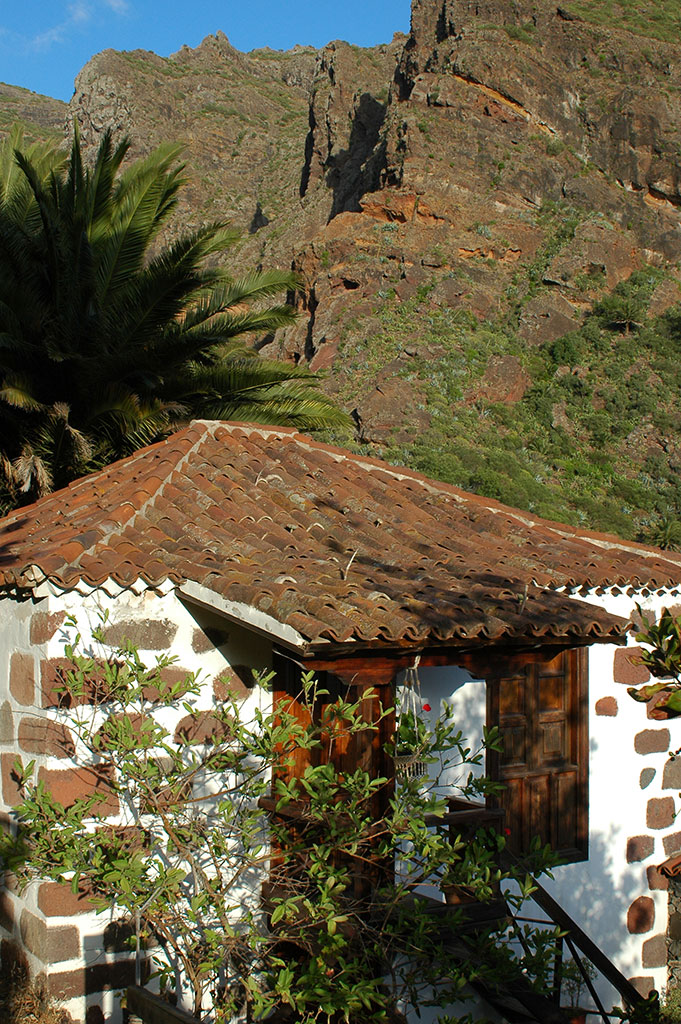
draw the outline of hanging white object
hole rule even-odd
[[[406,716],[409,716],[414,726],[416,740],[418,736],[417,724],[420,720],[421,704],[421,688],[418,670],[420,655],[417,655],[413,666],[406,669],[404,682],[401,688],[400,699],[396,715],[396,727],[397,745],[394,760],[395,773],[398,778],[407,779],[420,778],[428,774],[427,762],[422,759],[423,751],[418,749],[418,742],[414,744],[415,750],[399,754],[399,735],[400,727]]]

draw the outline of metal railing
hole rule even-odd
[[[523,945],[522,930],[515,926],[515,921],[557,926],[560,932],[553,968],[552,999],[555,1006],[559,1006],[564,964],[564,946],[568,950],[584,985],[594,1003],[587,1013],[607,1024],[618,1018],[606,1009],[593,982],[592,973],[585,964],[585,960],[616,990],[629,1012],[631,1021],[652,1024],[657,1020],[658,1005],[656,996],[644,997],[548,891],[534,878],[534,889],[530,897],[546,916],[545,921],[514,915],[506,905],[508,920],[512,923],[517,941]],[[491,828],[501,832],[504,822],[504,811],[497,809],[491,809],[482,804],[460,800],[449,800],[449,813],[441,817],[434,816],[427,823],[434,826],[447,826],[451,834],[472,834],[480,828]],[[522,866],[521,860],[506,849],[500,857],[500,867]]]
[[[567,947],[596,1008],[595,1014],[606,1024],[616,1019],[605,1009],[583,960],[588,961],[618,992],[624,1003],[632,1012],[631,1017],[635,1019],[638,1011],[645,1009],[646,1015],[640,1019],[655,1021],[656,1000],[642,996],[632,983],[624,976],[606,955],[535,878],[534,889],[530,897],[544,912],[548,919],[547,924],[552,923],[560,929],[562,936],[559,941],[554,967],[553,991],[556,1003],[560,995],[563,961],[563,945]],[[503,858],[510,863],[518,863],[518,859],[506,851]],[[516,922],[526,920],[522,917],[515,917]],[[589,1011],[593,1016],[595,1011]]]

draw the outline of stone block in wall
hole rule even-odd
[[[256,684],[255,674],[251,667],[242,665],[234,665],[213,680],[213,693],[217,701],[224,701],[230,699],[241,700],[248,696]]]
[[[32,615],[30,623],[30,643],[33,645],[41,645],[46,643],[53,638],[66,619],[66,613],[62,611],[51,613],[39,611]]]
[[[165,666],[159,670],[160,679],[165,686],[173,686],[179,683],[183,683],[187,682],[187,686],[181,687],[177,693],[177,699],[179,699],[187,692],[193,678],[193,674],[188,670],[179,666]],[[159,688],[154,685],[146,685],[143,690],[143,694],[146,700],[153,702],[157,701],[160,695]]]
[[[112,953],[129,952],[131,948],[130,940],[135,934],[135,927],[133,921],[119,920],[108,922],[104,930],[102,943],[104,950],[108,953]]]
[[[616,698],[608,696],[598,700],[595,705],[595,711],[597,716],[610,717],[615,717],[618,713],[618,706]]]
[[[162,651],[168,650],[177,632],[178,626],[170,620],[164,619],[132,619],[106,626],[105,633],[105,642],[112,647],[123,647],[127,644],[131,644],[141,650]]]
[[[7,891],[20,895],[23,889],[19,879],[17,875],[10,871],[4,871],[4,885]]]
[[[42,706],[46,708],[56,707],[65,708],[92,703],[103,703],[109,698],[104,673],[104,666],[102,662],[96,663],[92,673],[86,682],[82,694],[76,697],[69,693],[63,692],[68,672],[74,669],[72,661],[64,656],[40,660],[40,667],[42,702]]]
[[[8,891],[0,890],[0,926],[6,931],[11,934],[13,933],[15,917],[14,912],[14,902]]]
[[[652,865],[647,868],[647,874],[648,888],[651,890],[659,890],[666,891],[669,887],[669,880],[667,876],[661,874],[661,873],[657,867]]]
[[[654,968],[666,966],[667,956],[667,942],[665,934],[659,934],[645,941],[642,946],[642,966],[645,968]]]
[[[674,911],[669,914],[668,921],[667,934],[669,939],[675,942],[681,941],[681,913]]]
[[[56,800],[66,808],[71,807],[78,797],[88,797],[96,793],[101,798],[93,810],[104,815],[118,814],[120,810],[118,796],[111,790],[112,768],[109,764],[100,766],[75,769],[57,770],[39,769],[38,777]]]
[[[18,742],[22,751],[35,754],[43,754],[60,758],[72,757],[75,752],[75,747],[70,731],[62,724],[48,719],[31,716],[25,716],[20,720],[18,732]]]
[[[646,812],[646,823],[648,828],[658,830],[670,827],[674,823],[675,817],[675,804],[674,797],[670,797],[654,798],[648,800]]]
[[[233,735],[233,729],[229,723],[221,721],[210,711],[204,711],[185,716],[178,724],[175,731],[174,739],[176,743],[201,744],[212,740],[223,741]]]
[[[32,953],[44,963],[49,964],[61,962],[79,957],[81,953],[79,929],[74,926],[68,925],[49,927],[46,922],[29,911],[25,908],[20,915],[20,931],[23,945]]]
[[[192,650],[198,654],[206,653],[227,644],[229,640],[229,634],[224,630],[213,627],[206,627],[202,628],[197,628],[193,631],[192,642]]]
[[[3,977],[15,975],[20,978],[29,978],[29,972],[28,961],[25,952],[18,941],[14,939],[2,939],[0,942],[0,964],[2,965]]]
[[[662,752],[669,750],[670,742],[670,734],[669,729],[647,729],[641,731],[635,736],[634,743],[634,748],[637,753],[643,755]]]
[[[9,684],[11,694],[17,702],[25,706],[33,706],[36,702],[35,684],[36,680],[35,673],[35,660],[32,655],[16,652],[11,655]]]
[[[663,838],[663,845],[665,853],[668,857],[681,852],[681,832],[675,832]]]
[[[111,963],[100,963],[74,970],[50,974],[45,981],[48,991],[55,999],[64,1001],[84,995],[91,995],[112,989],[123,989],[135,983],[135,964],[133,959]],[[148,965],[143,963],[143,983],[149,975]]]
[[[630,934],[642,934],[652,930],[654,925],[655,915],[654,903],[651,897],[645,896],[641,896],[634,900],[630,906],[627,915],[627,928]]]
[[[655,777],[656,771],[654,768],[648,767],[643,769],[640,774],[639,783],[641,789],[644,789],[648,787]]]
[[[14,770],[14,766],[16,759],[16,754],[12,753],[4,753],[0,755],[0,772],[2,779],[2,796],[5,804],[11,807],[17,806],[23,801],[23,797],[18,778]]]
[[[645,666],[637,662],[644,649],[637,647],[629,648],[618,648],[614,654],[613,677],[615,682],[630,686],[635,686],[647,682],[650,678],[650,673]]]
[[[667,760],[664,766],[662,782],[662,789],[668,789],[681,790],[681,757],[675,757]]]
[[[667,965],[667,989],[681,989],[681,963],[678,959],[668,958]]]
[[[86,693],[81,699],[74,698],[70,695],[62,692],[66,683],[67,675],[74,667],[72,661],[64,656],[58,658],[42,659],[40,663],[42,707],[70,707],[76,704],[84,704],[88,702]]]
[[[13,742],[14,736],[14,723],[12,711],[9,701],[4,701],[0,706],[0,743],[8,744]]]
[[[56,917],[73,916],[93,911],[95,906],[88,897],[88,893],[83,890],[73,893],[70,884],[48,881],[40,884],[38,891],[38,907],[45,917]]]
[[[636,976],[628,979],[642,997],[647,998],[654,987],[654,980],[653,976]]]
[[[148,735],[146,741],[144,735],[144,722],[149,721],[149,717],[137,712],[116,714],[109,716],[99,729],[97,733],[97,738],[103,752],[116,746],[117,740],[111,738],[111,730],[113,729],[115,737],[118,730],[125,722],[129,723],[130,735],[134,742],[141,746],[147,745]]]
[[[628,863],[640,862],[648,857],[653,853],[654,847],[654,838],[647,835],[641,835],[628,838],[626,849],[626,858]]]

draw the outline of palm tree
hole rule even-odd
[[[235,280],[217,265],[216,257],[234,242],[236,234],[222,223],[210,223],[161,247],[158,234],[175,207],[183,179],[178,146],[165,146],[122,170],[129,143],[127,139],[114,147],[110,132],[104,135],[92,167],[84,166],[77,132],[64,167],[53,152],[23,152],[15,145],[13,165],[0,155],[0,218],[0,469],[5,473],[5,503],[29,500],[164,436],[175,425],[192,417],[245,419],[309,429],[348,424],[349,418],[318,390],[317,377],[302,368],[262,359],[244,343],[245,336],[269,333],[294,321],[293,307],[273,299],[296,284],[288,272],[251,273]]]
[[[677,551],[681,550],[681,521],[672,515],[667,514],[661,516],[650,525],[643,538],[646,542],[654,545],[663,550]]]

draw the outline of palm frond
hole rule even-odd
[[[215,312],[225,312],[244,305],[251,305],[257,301],[277,295],[283,292],[296,289],[300,284],[299,277],[291,271],[272,270],[265,272],[253,272],[235,280],[227,280],[223,285],[215,287],[211,290],[210,297]]]
[[[197,404],[194,410],[194,417],[203,419],[236,420],[283,426],[293,426],[302,430],[317,430],[338,427],[350,430],[354,425],[352,418],[320,393],[312,394],[309,389],[299,394],[273,391],[258,398],[250,395],[248,400],[232,400],[208,399]]]
[[[111,301],[104,313],[109,336],[116,339],[116,353],[111,352],[106,367],[106,373],[119,374],[123,363],[130,363],[131,355],[142,363],[152,361],[152,348],[167,328],[183,316],[188,304],[192,303],[196,290],[202,286],[201,262],[214,243],[211,232],[215,227],[208,225],[178,240],[130,280],[126,287],[111,297]]]
[[[194,316],[192,309],[182,322],[172,325],[154,344],[154,356],[175,363],[179,352],[185,360],[202,358],[206,361],[214,363],[226,356],[230,356],[233,343],[247,335],[265,335],[295,323],[298,315],[292,307],[283,305],[270,307],[257,311],[246,311],[237,315],[219,314],[204,322]]]
[[[13,463],[13,477],[19,489],[23,494],[34,493],[36,497],[41,497],[53,490],[53,478],[48,464],[27,446],[22,453]]]
[[[105,134],[91,167],[84,163],[77,129],[65,168],[17,145],[11,176],[11,202],[0,152],[0,389],[0,455],[13,462],[12,472],[31,497],[164,436],[172,426],[193,416],[252,418],[263,423],[289,423],[306,428],[348,425],[350,419],[319,391],[319,378],[299,367],[263,360],[245,344],[247,338],[267,335],[296,321],[295,310],[280,299],[298,283],[288,271],[255,272],[232,279],[213,257],[233,244],[238,234],[221,222],[185,232],[150,258],[150,248],[174,207],[185,176],[177,147],[166,146],[123,169],[130,142],[124,140],[115,147],[110,133]],[[3,486],[0,466],[0,503],[7,501]]]
[[[326,427],[352,427],[353,419],[318,389],[318,377],[302,368],[257,357],[253,359],[227,359],[217,367],[189,366],[182,381],[170,381],[172,389],[192,411],[193,417],[213,419],[238,419],[278,425],[291,425],[308,429],[320,429]]]
[[[176,200],[177,192],[183,182],[179,168],[169,172],[167,165],[169,157],[178,151],[178,147],[170,147],[167,157],[153,159],[154,154],[145,161],[143,169],[130,179],[126,188],[120,188],[112,195],[106,215],[91,225],[90,240],[98,255],[98,279],[100,302],[106,303],[108,295],[143,267],[145,256],[151,243]]]
[[[106,218],[111,207],[111,198],[117,174],[130,145],[126,136],[113,153],[112,132],[107,130],[101,140],[93,168],[87,173],[84,199],[85,207],[85,221],[89,228]],[[78,137],[76,133],[74,143]]]
[[[39,425],[30,431],[20,455],[14,462],[14,473],[22,492],[38,498],[57,486],[63,486],[68,480],[87,472],[94,450],[92,439],[69,423],[70,409],[65,403],[56,403],[48,412]]]
[[[33,202],[32,193],[16,159],[16,152],[20,151],[30,160],[39,178],[44,181],[52,171],[60,170],[65,164],[66,154],[51,142],[38,142],[24,147],[23,138],[23,127],[18,123],[13,125],[9,135],[0,144],[0,206],[10,212],[16,223],[23,223],[27,218]]]
[[[129,166],[118,178],[114,198],[114,208],[124,209],[126,197],[131,193],[135,193],[144,179],[150,175],[157,177],[165,176],[167,184],[166,196],[160,214],[162,224],[170,210],[178,192],[187,182],[184,172],[185,163],[176,164],[185,148],[182,144],[164,143],[159,146],[146,157]]]
[[[5,377],[0,386],[0,400],[17,409],[29,411],[39,411],[45,408],[44,404],[38,399],[35,393],[35,382],[26,375],[9,372]]]

